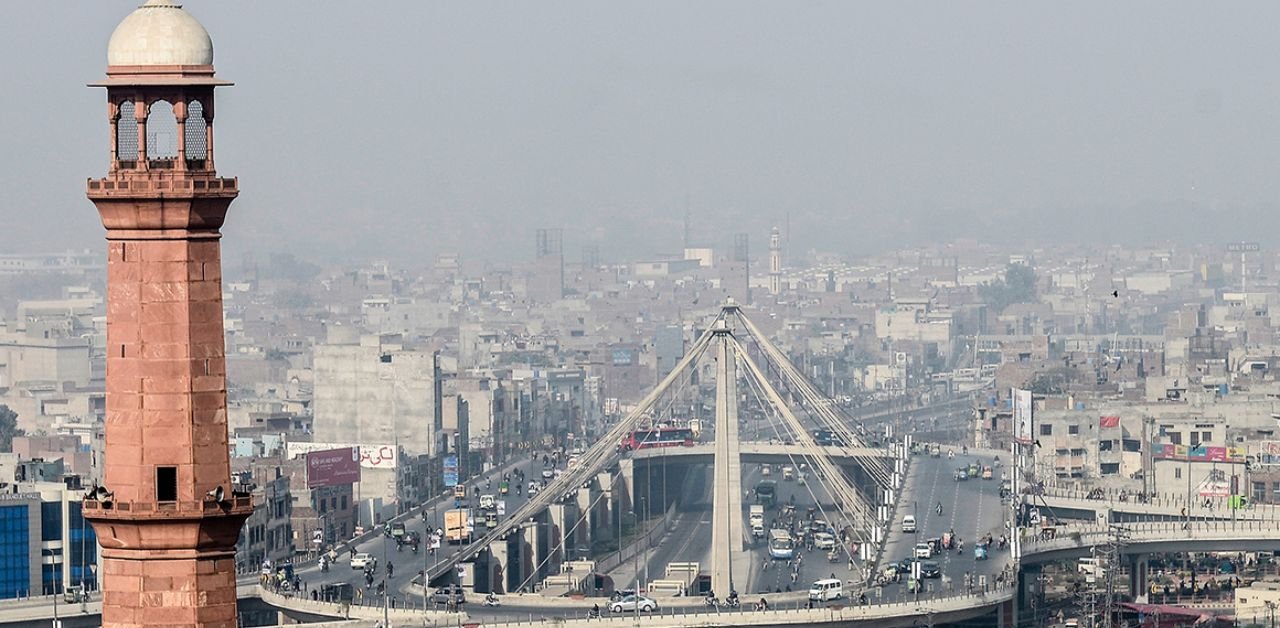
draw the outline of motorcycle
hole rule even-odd
[[[500,599],[491,594],[485,598],[484,602],[484,606],[489,607],[500,607]]]

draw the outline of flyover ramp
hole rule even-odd
[[[1189,524],[1156,522],[1125,524],[1119,527],[1125,534],[1125,540],[1120,550],[1121,554],[1128,555],[1154,553],[1266,551],[1274,551],[1280,542],[1277,537],[1277,527],[1273,521],[1194,521]],[[1113,533],[1110,527],[1098,526],[1060,527],[1053,538],[1047,540],[1034,534],[1024,538],[1021,563],[1025,565],[1073,559],[1089,555],[1091,548],[1108,543]]]
[[[1038,507],[1047,507],[1057,519],[1078,519],[1096,522],[1101,514],[1107,514],[1110,522],[1123,523],[1154,521],[1181,521],[1189,516],[1193,519],[1208,520],[1261,520],[1280,521],[1280,510],[1275,505],[1263,504],[1243,509],[1230,509],[1225,498],[1212,498],[1207,501],[1194,499],[1189,509],[1183,496],[1157,496],[1144,502],[1137,501],[1135,497],[1120,498],[1116,492],[1103,492],[1101,497],[1089,497],[1098,494],[1091,491],[1066,487],[1046,487],[1041,494],[1024,496],[1027,501]]]

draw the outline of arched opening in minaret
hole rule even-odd
[[[178,153],[177,123],[172,104],[165,100],[160,100],[151,104],[149,109],[146,126],[148,167],[161,169],[172,168]]]
[[[134,168],[138,155],[138,128],[135,105],[133,101],[125,101],[119,105],[119,118],[117,122],[116,151],[116,157],[121,168]]]
[[[202,103],[198,100],[191,100],[187,106],[187,117],[184,130],[184,144],[187,167],[191,169],[204,169],[208,154],[206,136],[208,122],[205,117]]]

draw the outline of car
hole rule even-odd
[[[911,570],[911,564],[915,561],[914,557],[889,563],[898,573],[909,573]]]
[[[376,559],[370,553],[364,552],[360,552],[351,558],[350,565],[352,569],[364,569],[368,567],[376,568]]]
[[[984,466],[981,473],[983,480],[992,480],[994,476],[993,469],[989,466]]]
[[[921,565],[920,573],[922,578],[941,578],[941,571],[939,563],[935,561],[923,561]]]
[[[960,469],[955,472],[954,477],[955,481],[967,481],[968,477],[968,473],[966,469]]]
[[[431,603],[438,606],[457,605],[461,605],[465,603],[465,596],[463,588],[459,585],[446,585],[436,589],[431,596]]]
[[[810,524],[809,528],[811,532],[824,532],[829,530],[829,524],[825,520],[821,519],[814,519]]]
[[[640,595],[629,595],[624,597],[620,600],[611,602],[608,607],[610,612],[616,613],[631,612],[637,611],[642,612],[654,612],[658,609],[658,605],[656,601],[650,598]]]
[[[914,547],[913,556],[918,559],[928,559],[932,557],[933,553],[931,546],[927,543],[917,543]]]
[[[527,493],[528,496],[531,497],[536,495],[540,489],[540,485],[536,482],[530,481],[528,486]]]
[[[544,468],[541,473],[541,477],[544,479],[550,479],[555,477],[555,471],[551,469]]]
[[[901,525],[902,532],[907,533],[915,533],[917,529],[917,525],[916,518],[912,515],[905,515],[902,520]]]
[[[835,548],[836,542],[834,535],[826,532],[818,532],[814,534],[814,547],[818,549],[827,550]]]

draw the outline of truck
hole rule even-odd
[[[463,508],[459,508],[446,511],[444,519],[445,537],[450,544],[462,544],[470,541],[472,526],[471,513],[469,509]]]
[[[750,533],[753,539],[760,540],[766,536],[764,512],[764,506],[759,504],[750,505],[749,520]]]
[[[776,504],[777,496],[777,482],[773,480],[763,480],[756,485],[755,491],[756,501],[765,508],[769,508]]]

